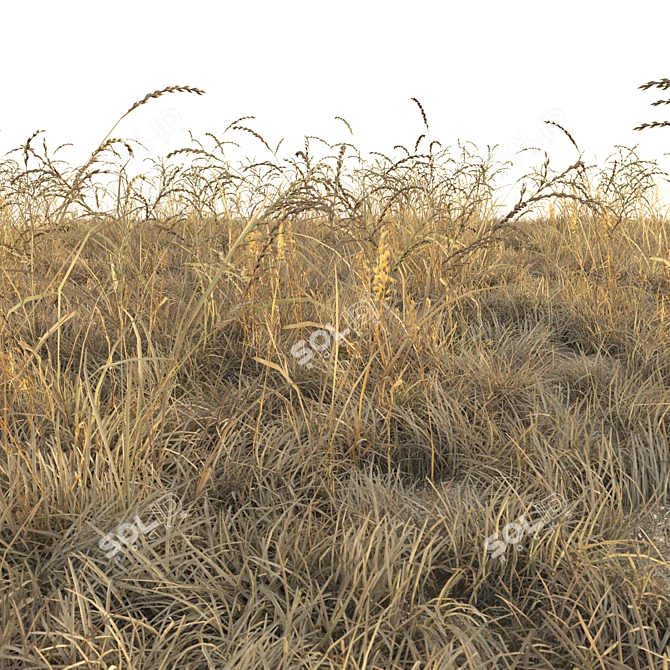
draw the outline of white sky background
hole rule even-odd
[[[317,135],[332,143],[352,139],[335,116],[343,116],[352,124],[360,150],[392,153],[395,143],[411,148],[424,129],[419,111],[410,98],[417,97],[426,109],[432,138],[446,146],[470,140],[484,152],[487,144],[499,144],[506,158],[525,144],[546,148],[556,169],[573,162],[577,154],[561,133],[540,132],[537,119],[551,118],[567,125],[588,160],[602,162],[619,144],[638,147],[642,158],[656,158],[670,172],[670,128],[631,130],[642,122],[670,120],[670,106],[651,108],[651,101],[670,98],[670,91],[636,90],[640,84],[670,76],[668,33],[670,3],[642,0],[633,4],[596,1],[451,3],[348,0],[327,3],[296,1],[227,2],[127,0],[104,3],[38,0],[30,3],[3,3],[0,54],[4,68],[0,117],[0,154],[20,145],[37,129],[46,129],[50,148],[67,141],[75,144],[62,155],[73,163],[84,161],[122,114],[146,93],[174,84],[196,86],[208,92],[204,97],[179,92],[150,102],[125,119],[113,135],[142,138],[160,155],[189,143],[187,129],[203,141],[206,130],[218,136],[232,120],[248,114],[257,118],[247,122],[274,147],[284,137],[280,155],[287,156],[304,147],[303,135]],[[266,157],[263,147],[251,136],[237,132],[245,156]],[[541,162],[543,154],[525,152],[521,168]]]

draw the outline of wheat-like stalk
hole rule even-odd
[[[578,219],[575,206],[571,206],[569,214],[569,226],[572,233],[576,231]]]
[[[421,113],[424,124],[428,132],[429,130],[429,126],[424,108],[418,99],[414,97],[410,99],[415,102],[419,108],[419,109]]]
[[[163,89],[157,90],[151,93],[147,94],[144,98],[139,101],[135,102],[121,118],[120,120],[124,118],[138,108],[153,99],[157,99],[167,94],[175,92],[181,92],[194,93],[200,96],[206,93],[202,90],[195,87],[176,85],[174,86],[169,86]]]

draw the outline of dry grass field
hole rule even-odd
[[[362,158],[348,142],[328,146],[312,137],[293,158],[282,158],[241,118],[221,137],[210,136],[131,177],[124,166],[135,146],[109,136],[79,170],[59,160],[37,134],[0,164],[0,669],[238,670],[667,669],[670,656],[669,432],[670,428],[670,222],[658,202],[659,169],[623,147],[603,166],[585,166],[576,147],[574,165],[556,173],[546,159],[525,179],[517,207],[498,208],[502,167],[468,145],[449,150],[428,139],[428,122],[419,104],[427,135],[396,155]],[[225,158],[226,140],[262,148],[268,158],[233,164]],[[150,94],[128,111],[169,93],[202,93],[186,86]]]

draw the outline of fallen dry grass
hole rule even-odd
[[[297,668],[406,669],[668,668],[670,547],[667,542],[670,355],[668,221],[647,206],[649,170],[633,155],[594,174],[576,163],[572,171],[552,176],[545,165],[512,217],[496,217],[488,164],[465,153],[451,164],[410,150],[402,163],[361,164],[347,172],[344,143],[329,163],[311,158],[308,147],[283,173],[273,161],[236,170],[201,145],[193,163],[156,165],[151,189],[117,169],[118,188],[103,193],[96,208],[95,155],[85,170],[68,170],[28,144],[21,162],[3,164],[0,264],[0,668],[89,668],[112,670]],[[484,540],[552,494],[564,496],[571,514],[506,550],[504,563],[487,554]],[[99,541],[136,515],[148,523],[150,503],[165,491],[179,496],[188,515],[122,549],[118,561],[106,558]],[[374,304],[381,319],[301,366],[290,350],[327,322],[341,332],[345,310],[363,299]],[[516,221],[531,205],[551,202],[550,214]]]

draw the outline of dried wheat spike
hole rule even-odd
[[[556,122],[549,120],[547,120],[543,123],[553,125],[559,128],[569,139],[575,148],[579,151],[578,145],[570,133],[562,126]]]
[[[663,90],[666,90],[670,88],[670,79],[666,78],[661,79],[663,80],[657,81],[651,81],[638,87],[639,89],[646,90],[652,87],[659,88]]]
[[[424,124],[427,130],[429,130],[429,127],[426,114],[425,113],[424,109],[420,102],[417,98],[412,97],[411,100],[415,102],[419,108],[424,122]]]
[[[134,157],[134,152],[131,146],[128,141],[123,139],[117,138],[111,138],[107,140],[98,148],[97,152],[101,152],[107,149],[114,151],[114,144],[122,144],[126,149],[131,157]]]
[[[161,90],[157,90],[152,93],[148,94],[141,100],[133,104],[133,106],[128,110],[124,116],[130,113],[140,106],[147,103],[149,100],[158,98],[168,93],[177,92],[182,92],[195,93],[198,95],[206,94],[203,90],[193,87],[176,85],[174,86],[167,87]]]
[[[650,128],[670,126],[670,122],[666,121],[662,122],[655,122],[657,121],[650,123],[644,123],[641,125],[633,129],[634,130],[642,130],[646,128]]]

